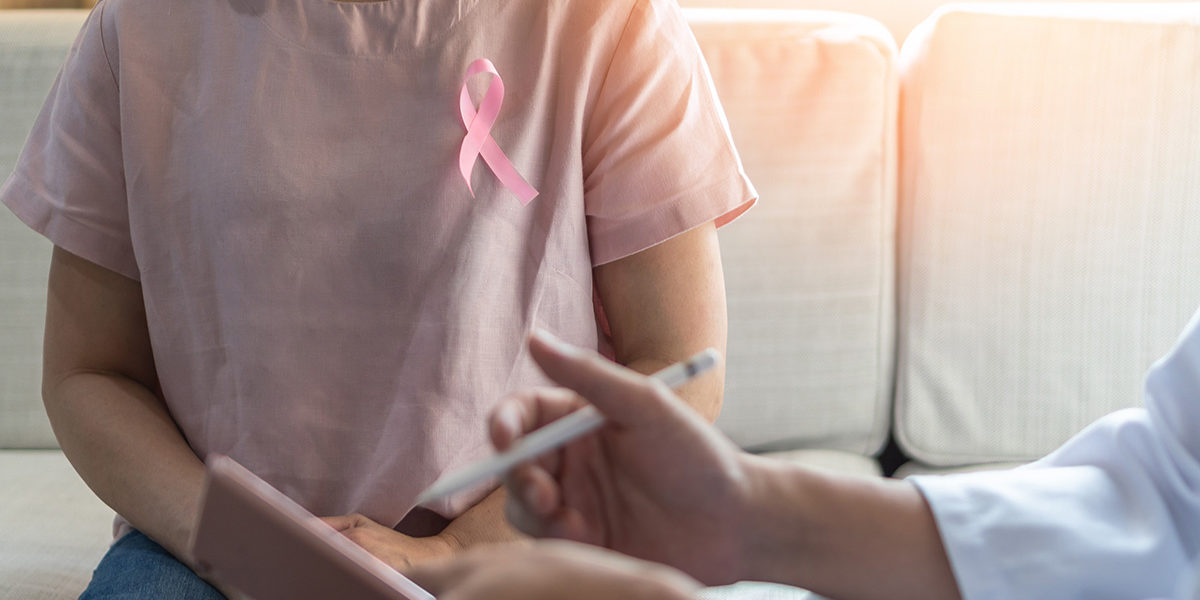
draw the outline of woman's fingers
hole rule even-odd
[[[578,510],[566,506],[563,502],[562,489],[554,478],[543,468],[532,465],[525,465],[513,471],[505,481],[510,491],[505,516],[513,526],[531,536],[541,538],[556,538],[582,542],[594,543],[594,536],[590,534],[586,521]]]
[[[523,465],[513,470],[506,479],[506,485],[509,490],[509,501],[506,510],[508,520],[516,527],[527,534],[537,537],[545,537],[556,514],[561,508],[561,491],[556,481],[541,467],[533,465]]]
[[[321,518],[321,520],[335,529],[340,532],[355,528],[374,524],[374,522],[359,513],[349,515],[326,517]]]
[[[550,518],[560,507],[562,502],[561,490],[557,482],[550,473],[540,466],[530,465],[524,465],[511,472],[506,483],[511,493],[515,499],[522,503],[529,514],[540,519]]]

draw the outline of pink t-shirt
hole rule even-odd
[[[544,382],[523,348],[527,331],[543,327],[578,345],[603,346],[593,307],[592,267],[633,254],[706,222],[728,223],[752,204],[756,194],[744,175],[698,46],[673,0],[393,0],[344,4],[330,0],[104,0],[92,13],[72,50],[16,168],[0,195],[19,218],[66,250],[141,282],[158,374],[169,411],[197,455],[228,454],[319,515],[360,512],[389,525],[402,520],[418,493],[442,474],[489,453],[484,420],[491,406],[508,392]],[[526,207],[478,160],[471,196],[457,166],[464,130],[457,101],[469,64],[489,57],[503,78],[507,93],[492,135],[516,168],[542,194]],[[481,487],[432,508],[452,518],[487,494]],[[483,74],[470,80],[476,104],[491,79]]]

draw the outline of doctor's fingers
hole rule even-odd
[[[560,485],[552,473],[539,465],[526,464],[513,469],[505,478],[504,482],[510,502],[520,505],[523,515],[539,519],[549,518],[562,506],[563,498]]]
[[[551,380],[575,392],[599,410],[610,422],[619,426],[633,426],[674,420],[680,412],[690,412],[686,405],[662,383],[619,365],[595,352],[570,346],[543,332],[537,332],[530,338],[529,347],[531,355],[542,370]]]
[[[578,511],[562,503],[562,490],[550,475],[538,467],[529,466],[505,479],[509,492],[505,510],[507,520],[516,528],[526,534],[536,538],[552,538],[589,543],[594,536],[589,536],[586,521]]]
[[[575,393],[561,388],[537,388],[513,394],[500,401],[493,410],[488,420],[489,431],[493,444],[498,451],[505,451],[522,436],[547,425],[585,406],[586,402]]]

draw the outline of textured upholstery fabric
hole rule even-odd
[[[1099,416],[1140,402],[1141,381],[1148,366],[1167,350],[1200,302],[1200,25],[1200,4],[1148,7],[998,6],[947,11],[911,37],[904,51],[900,236],[899,367],[896,426],[898,440],[909,455],[931,466],[1032,459],[1045,454]]]
[[[0,598],[28,600],[74,599],[83,591],[95,566],[111,541],[113,512],[92,494],[58,450],[32,451],[0,451],[0,521]]]
[[[898,88],[894,46],[886,31],[874,21],[845,15],[788,11],[752,11],[690,10],[688,16],[710,66],[747,172],[762,196],[757,208],[722,231],[721,240],[729,302],[730,329],[726,399],[719,425],[742,446],[761,449],[819,447],[871,454],[885,441],[891,380],[896,98]]]
[[[41,341],[44,316],[46,281],[51,245],[21,223],[7,210],[0,210],[0,299],[0,448],[43,448],[56,446],[41,404],[40,387]],[[86,16],[86,11],[7,11],[0,14],[0,150],[0,179],[8,178],[28,133],[70,45]]]

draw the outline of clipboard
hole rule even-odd
[[[344,536],[229,457],[216,455],[208,459],[199,520],[190,548],[200,574],[237,590],[255,600],[326,600],[338,598],[353,598],[357,600],[435,600],[435,597]]]

